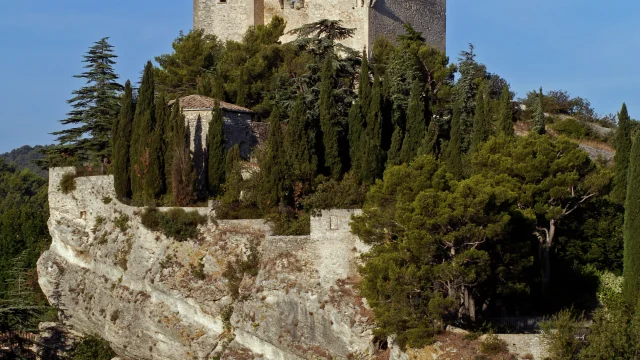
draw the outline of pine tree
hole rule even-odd
[[[317,159],[314,155],[314,134],[310,132],[310,127],[307,120],[303,96],[299,95],[293,105],[288,122],[284,143],[284,150],[294,179],[304,181],[313,179],[316,175],[315,171],[317,168]]]
[[[505,85],[501,92],[499,103],[499,125],[498,125],[500,133],[506,136],[514,136],[513,119],[513,111],[511,103],[511,93],[509,89],[508,85]]]
[[[415,79],[412,85],[408,110],[406,132],[402,146],[402,152],[401,156],[402,162],[408,163],[412,161],[418,153],[418,150],[426,134],[425,107],[425,102],[421,95],[423,87],[419,80]]]
[[[194,184],[195,182],[195,172],[192,159],[190,153],[188,128],[180,107],[179,101],[176,101],[173,106],[172,117],[175,127],[171,143],[172,147],[171,168],[171,193],[174,205],[179,206],[187,206],[191,204],[195,198]]]
[[[489,94],[487,84],[482,84],[478,92],[476,98],[476,108],[474,117],[473,130],[471,140],[471,151],[473,152],[477,151],[481,144],[487,140],[491,134],[491,124],[489,110]]]
[[[451,127],[451,134],[446,156],[446,164],[448,169],[457,179],[461,179],[464,175],[463,164],[462,136],[461,129],[459,107],[455,106]]]
[[[208,170],[208,180],[209,194],[214,197],[219,195],[225,180],[225,158],[226,152],[225,148],[224,125],[224,121],[222,112],[219,101],[216,100],[212,115],[212,119],[209,125],[207,140]]]
[[[541,135],[546,133],[544,112],[542,88],[540,88],[538,97],[538,101],[533,115],[531,132],[537,134]]]
[[[145,67],[139,90],[133,125],[130,155],[132,168],[131,169],[131,179],[133,198],[135,202],[139,203],[148,200],[149,193],[145,187],[145,179],[149,171],[151,152],[151,135],[154,129],[155,123],[155,110],[154,97],[155,93],[153,75],[153,65],[149,60]]]
[[[332,54],[327,55],[322,67],[319,100],[319,107],[320,125],[324,154],[323,158],[324,162],[324,166],[329,172],[332,178],[337,179],[342,173],[342,160],[340,156],[338,126],[336,123],[336,104],[333,95],[333,90],[335,86],[335,79],[334,75]]]
[[[123,87],[117,83],[118,77],[113,68],[117,57],[113,52],[113,47],[108,42],[108,38],[103,38],[92,46],[84,57],[86,71],[73,77],[86,80],[87,85],[73,92],[74,97],[68,101],[72,108],[68,115],[67,119],[60,121],[62,125],[69,125],[74,127],[51,133],[56,136],[58,144],[47,151],[47,157],[52,159],[61,154],[77,156],[82,160],[94,158],[102,162],[111,157],[111,133],[113,129],[113,122],[118,116],[120,109],[119,95]]]
[[[624,280],[623,285],[623,295],[629,306],[636,306],[640,295],[640,133],[639,131],[631,148],[629,163],[627,193],[625,203],[625,211],[623,232],[624,242],[623,273]]]
[[[263,183],[263,194],[265,203],[269,206],[274,206],[284,202],[287,194],[287,175],[288,171],[286,159],[282,154],[285,147],[280,120],[281,114],[280,109],[276,107],[272,113],[270,120],[270,130],[267,142],[264,163],[260,166],[265,177]],[[304,156],[299,159],[299,161],[304,162]],[[295,157],[289,159],[295,159]]]
[[[364,149],[362,168],[360,178],[364,181],[371,184],[375,182],[376,179],[381,178],[385,162],[385,155],[382,149],[382,102],[381,83],[377,74],[374,78],[374,82],[369,110],[367,117],[367,124],[365,132]]]
[[[135,111],[135,104],[133,98],[133,93],[130,81],[127,81],[124,90],[124,95],[121,102],[121,108],[119,116],[116,122],[114,122],[113,153],[113,160],[112,169],[114,176],[115,188],[117,196],[121,199],[131,199],[131,194],[130,161],[129,152],[131,140],[132,124]]]
[[[631,121],[627,109],[626,104],[623,104],[619,114],[618,115],[618,125],[615,136],[616,153],[614,158],[615,170],[614,186],[611,194],[612,200],[623,205],[626,195],[630,152],[632,147],[631,132]]]

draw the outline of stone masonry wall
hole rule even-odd
[[[194,28],[204,28],[206,33],[214,34],[224,40],[230,39],[240,41],[248,26],[267,23],[275,16],[282,16],[287,22],[286,31],[323,19],[342,20],[343,26],[356,29],[354,36],[342,42],[346,45],[359,51],[366,47],[371,50],[376,37],[385,36],[392,40],[404,32],[403,24],[408,22],[418,31],[422,32],[428,43],[441,50],[446,51],[446,0],[297,0],[293,2],[289,0],[227,0],[225,4],[215,0],[194,0]],[[285,34],[281,40],[285,42],[293,40],[293,36]]]
[[[446,51],[446,0],[374,0],[369,19],[369,49],[372,49],[373,43],[378,36],[385,36],[391,40],[395,40],[397,36],[404,33],[403,23],[410,23],[416,31],[421,32],[427,43],[443,51]]]
[[[295,39],[295,37],[286,34],[290,30],[324,19],[335,20],[342,20],[343,26],[356,29],[356,32],[352,38],[343,41],[344,44],[352,48],[360,51],[367,45],[368,39],[368,22],[366,21],[369,10],[367,4],[369,0],[364,1],[360,0],[304,0],[304,7],[298,8],[289,6],[289,0],[284,0],[284,10],[280,4],[280,0],[264,0],[265,22],[266,24],[276,15],[284,18],[287,22],[287,26],[285,30],[285,36],[280,40],[287,42]]]
[[[255,14],[253,4],[253,0],[227,0],[225,3],[218,0],[194,0],[193,4],[194,10],[194,29],[204,29],[206,34],[212,34],[218,36],[222,41],[231,40],[240,41],[249,26],[254,24]]]
[[[271,236],[270,225],[261,220],[212,220],[200,227],[201,237],[181,243],[145,228],[140,221],[141,209],[124,205],[115,199],[112,176],[76,177],[76,189],[67,195],[60,192],[59,183],[64,173],[76,171],[72,168],[50,169],[49,190],[51,248],[38,260],[39,285],[50,301],[65,309],[68,325],[85,334],[96,333],[108,340],[120,357],[132,359],[238,359],[273,359],[347,358],[369,353],[373,327],[370,310],[357,291],[358,275],[355,270],[361,253],[367,248],[349,232],[349,219],[357,210],[328,210],[313,218],[310,236],[286,237]],[[212,216],[211,208],[195,208],[201,215]],[[257,262],[252,262],[253,255],[257,255]]]

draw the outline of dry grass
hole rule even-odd
[[[609,145],[603,142],[595,140],[589,139],[579,139],[581,140],[576,140],[579,144],[591,147],[600,150],[608,152],[615,154],[615,149]]]
[[[427,346],[421,349],[412,349],[406,350],[410,360],[432,359],[436,355],[438,359],[449,360],[476,360],[480,359],[493,360],[514,360],[518,358],[514,355],[502,350],[494,354],[484,354],[481,350],[483,342],[479,340],[471,340],[465,339],[464,335],[446,332],[437,336],[434,345]]]

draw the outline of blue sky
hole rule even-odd
[[[632,117],[640,118],[640,72],[635,71],[640,55],[640,29],[635,22],[640,14],[640,2],[628,0],[605,1],[585,0],[549,0],[527,1],[501,0],[448,0],[448,53],[453,61],[469,42],[475,45],[479,60],[487,65],[489,70],[507,79],[519,96],[538,87],[567,90],[571,94],[589,99],[598,113],[612,113],[618,111],[622,102],[627,102]],[[69,108],[65,101],[82,83],[71,76],[82,71],[81,58],[91,43],[108,35],[119,57],[116,69],[123,79],[137,80],[146,60],[170,51],[172,41],[181,30],[188,31],[192,25],[192,0],[111,0],[107,1],[79,0],[21,0],[4,3],[0,16],[0,77],[2,81],[0,96],[5,104],[0,115],[0,153],[24,145],[48,144],[54,140],[48,133],[60,129],[58,120],[63,119]]]

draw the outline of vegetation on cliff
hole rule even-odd
[[[491,318],[507,315],[548,315],[567,307],[590,311],[598,307],[595,296],[602,275],[623,273],[623,221],[620,188],[627,188],[624,262],[625,296],[634,301],[640,276],[634,269],[634,221],[637,148],[631,149],[631,122],[625,109],[621,110],[615,182],[609,165],[591,160],[575,143],[557,133],[576,138],[590,137],[589,123],[608,124],[608,119],[598,119],[587,101],[559,91],[531,91],[523,101],[528,108],[515,108],[508,82],[477,61],[473,46],[461,53],[456,65],[444,54],[426,44],[422,35],[408,26],[396,44],[382,38],[361,55],[337,42],[353,33],[336,21],[322,20],[292,32],[299,37],[291,43],[281,44],[285,21],[276,17],[271,23],[250,28],[241,42],[222,42],[197,30],[180,36],[174,41],[172,53],[157,57],[158,68],[147,62],[136,100],[127,86],[113,131],[116,136],[112,166],[120,199],[139,206],[150,205],[143,215],[143,225],[181,241],[196,237],[201,218],[180,210],[164,213],[154,209],[153,205],[188,206],[214,199],[220,218],[265,218],[274,222],[276,233],[290,235],[308,234],[310,213],[318,209],[363,207],[363,215],[353,219],[352,231],[373,247],[363,258],[361,292],[374,311],[379,336],[396,334],[401,345],[422,346],[448,323],[479,330],[491,325]],[[255,120],[270,123],[268,139],[244,160],[237,146],[226,151],[222,115],[216,104],[207,139],[207,158],[191,159],[189,130],[176,100],[170,113],[166,102],[194,92],[248,107],[255,111]],[[593,344],[600,344],[613,317],[618,308],[606,302],[597,313]],[[515,137],[514,120],[526,123],[528,130]],[[194,160],[206,164],[203,175],[194,170]]]

